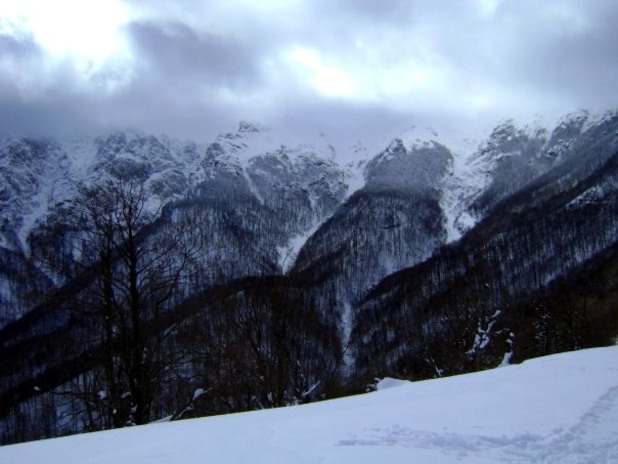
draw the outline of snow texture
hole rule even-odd
[[[133,464],[160,463],[284,463],[288,464],[331,463],[484,463],[617,463],[618,456],[618,347],[587,350],[541,358],[517,365],[480,373],[414,383],[386,379],[379,383],[378,392],[313,404],[280,409],[152,425],[29,443],[0,448],[0,462],[7,464],[99,464],[129,462]]]
[[[298,254],[307,241],[321,225],[319,222],[310,229],[291,238],[286,246],[277,248],[279,259],[278,263],[283,273],[288,273],[289,271],[294,265],[298,256]]]

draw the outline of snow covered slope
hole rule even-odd
[[[11,464],[158,463],[301,463],[476,463],[617,463],[618,457],[618,347],[587,350],[532,360],[522,364],[474,374],[415,383],[382,381],[377,392],[359,396],[296,407],[153,425],[23,444],[0,448],[0,463]]]

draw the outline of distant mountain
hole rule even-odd
[[[200,144],[122,131],[79,141],[23,138],[0,139],[0,360],[0,435],[5,442],[44,436],[36,426],[15,432],[24,415],[34,424],[50,411],[70,410],[71,421],[48,423],[49,435],[111,426],[111,396],[122,397],[122,388],[102,381],[113,369],[102,360],[121,365],[124,328],[120,322],[107,323],[100,310],[129,301],[131,274],[122,230],[110,230],[107,255],[102,247],[107,217],[123,225],[127,210],[137,217],[132,243],[142,258],[143,278],[134,282],[152,297],[132,306],[144,305],[144,328],[163,367],[149,393],[151,418],[180,411],[190,391],[209,385],[209,400],[192,406],[199,415],[244,410],[337,395],[384,375],[424,378],[476,370],[552,352],[608,344],[617,334],[615,260],[618,232],[618,113],[594,117],[582,111],[564,117],[553,127],[502,122],[481,142],[457,141],[432,129],[412,127],[375,154],[359,143],[342,152],[321,136],[308,144],[258,124],[242,122],[236,132],[219,135],[212,143]],[[128,186],[143,199],[136,214],[132,204],[105,206],[113,188]],[[94,399],[86,400],[83,384],[92,385]],[[78,391],[68,402],[58,391]],[[89,410],[88,426],[79,410]]]

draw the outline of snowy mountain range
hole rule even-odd
[[[28,138],[0,139],[0,358],[6,362],[0,373],[0,433],[5,442],[41,437],[41,430],[14,430],[22,415],[41,417],[49,409],[76,417],[81,405],[58,400],[58,389],[70,390],[80,374],[96,384],[102,347],[92,314],[83,312],[96,305],[102,256],[83,213],[87,191],[99,209],[110,185],[135,185],[144,193],[137,240],[149,252],[144,259],[158,259],[156,250],[172,250],[171,242],[201,244],[159,309],[166,317],[153,323],[165,336],[164,352],[184,352],[181,365],[167,366],[161,383],[154,388],[151,417],[172,413],[200,383],[211,386],[209,402],[192,406],[198,415],[251,409],[354,391],[374,377],[387,375],[422,378],[467,372],[553,352],[607,344],[618,334],[615,283],[618,223],[618,112],[595,117],[581,110],[546,128],[539,122],[521,126],[510,120],[499,124],[481,141],[459,140],[432,129],[414,126],[373,154],[361,142],[343,151],[321,136],[309,143],[257,124],[242,122],[237,130],[203,144],[128,132],[118,132],[76,141]],[[98,426],[99,415],[86,427],[84,420],[50,423],[48,436]],[[163,265],[169,271],[188,256],[172,255]],[[114,264],[121,262],[121,251],[108,255]]]
[[[341,154],[322,137],[310,144],[289,138],[258,124],[241,123],[236,133],[222,134],[208,145],[134,133],[114,133],[92,139],[74,141],[10,138],[0,141],[0,205],[2,216],[0,247],[13,260],[21,261],[20,267],[35,266],[34,272],[52,281],[43,285],[49,290],[65,282],[68,277],[45,264],[47,250],[40,250],[37,243],[44,238],[50,228],[58,227],[77,196],[79,185],[98,185],[110,178],[139,178],[149,193],[149,210],[154,214],[164,205],[195,196],[217,194],[219,186],[247,196],[281,217],[284,233],[274,238],[277,254],[268,256],[279,268],[290,270],[302,246],[335,211],[356,191],[385,188],[395,190],[433,188],[446,236],[437,240],[442,244],[458,239],[478,222],[497,201],[564,160],[575,140],[593,126],[611,117],[593,118],[583,111],[563,118],[553,131],[536,126],[517,127],[511,120],[497,126],[486,140],[477,145],[469,141],[446,141],[433,129],[412,127],[379,153],[372,156],[360,143]],[[10,277],[5,275],[0,300],[0,320],[10,321],[27,311],[30,304],[20,301]],[[401,263],[385,263],[386,270],[376,279],[426,258],[435,247],[430,247],[422,256],[408,259]],[[65,261],[74,259],[70,256],[58,258]]]

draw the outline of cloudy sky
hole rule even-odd
[[[552,118],[581,107],[596,111],[618,108],[618,1],[612,0],[120,0],[0,0],[0,132],[15,134],[79,134],[125,128],[208,141],[219,133],[236,129],[239,120],[257,121],[301,134],[323,132],[331,138],[366,139],[417,123],[472,132],[507,117],[525,120],[539,114]]]

